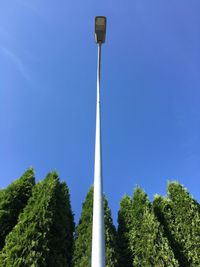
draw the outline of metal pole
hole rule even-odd
[[[100,98],[100,77],[101,55],[101,42],[98,45],[98,54],[97,77],[97,92],[96,115],[96,130],[95,153],[94,177],[94,184],[93,207],[93,217],[92,240],[92,262],[91,267],[105,267],[105,248],[104,225],[104,206],[103,189],[102,170],[101,147],[101,121]]]

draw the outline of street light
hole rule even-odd
[[[96,43],[103,43],[105,42],[106,30],[106,17],[102,16],[97,16],[99,17],[95,17],[95,37]]]
[[[97,76],[97,91],[96,114],[96,129],[95,152],[94,177],[94,182],[93,205],[93,217],[92,240],[92,248],[91,267],[105,267],[105,247],[104,224],[104,206],[103,187],[102,168],[101,145],[101,122],[100,99],[100,78],[101,56],[101,45],[105,42],[106,28],[106,17],[100,16],[95,17],[95,39],[98,46],[98,53]]]

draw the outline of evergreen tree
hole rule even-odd
[[[49,245],[50,256],[47,259],[47,267],[70,267],[71,265],[73,249],[73,243],[75,227],[74,220],[74,216],[71,209],[69,190],[66,183],[61,183],[57,189],[56,194],[56,205],[53,216],[53,223],[50,230]]]
[[[15,181],[5,189],[1,190],[0,193],[0,251],[3,247],[5,242],[5,239],[8,234],[16,224],[19,215],[23,210],[26,205],[28,200],[30,197],[32,193],[32,189],[35,183],[34,172],[32,168],[29,168],[23,175],[23,176]]]
[[[173,182],[168,184],[168,198],[163,198],[159,196],[154,200],[154,208],[157,215],[160,221],[164,226],[165,232],[169,239],[176,255],[179,261],[181,266],[186,267],[200,266],[200,217],[199,204],[194,200],[183,186],[176,182]]]
[[[118,246],[118,252],[120,256],[119,259],[119,263],[118,267],[132,267],[133,257],[132,252],[130,248],[130,234],[132,222],[132,199],[128,196],[124,196],[120,203],[120,210],[118,213],[118,236],[117,240]]]
[[[40,182],[34,187],[32,196],[29,200],[27,205],[24,209],[23,213],[21,213],[17,224],[6,238],[6,243],[0,256],[0,266],[3,267],[31,267],[29,266],[38,267],[67,267],[71,266],[70,262],[71,258],[73,242],[73,234],[74,226],[69,197],[69,193],[66,184],[61,184],[56,173],[52,172],[46,177],[44,181]]]
[[[130,240],[132,252],[134,256],[133,262],[133,266],[144,267],[157,266],[161,267],[165,267],[180,266],[175,258],[175,257],[166,237],[164,237],[162,227],[156,218],[153,212],[150,202],[149,202],[146,194],[140,188],[136,188],[133,198],[132,216],[132,228],[130,232]]]
[[[91,188],[88,193],[82,207],[82,211],[80,220],[75,232],[75,245],[73,259],[73,267],[91,267],[91,258],[92,236],[92,226],[93,204],[93,188]],[[113,267],[117,266],[116,237],[116,231],[112,221],[110,209],[109,209],[107,200],[104,198],[104,212],[105,232],[106,254],[106,267]]]
[[[93,188],[91,188],[87,194],[86,198],[82,206],[82,211],[78,226],[76,227],[75,234],[75,242],[73,258],[73,267],[90,267],[91,265],[91,250],[92,230],[92,217],[93,197]]]
[[[106,253],[106,267],[117,267],[118,265],[117,243],[117,234],[115,226],[113,225],[113,221],[111,215],[111,211],[109,207],[108,206],[108,202],[106,198],[104,196],[104,215],[105,231],[105,235]]]
[[[175,224],[175,215],[174,215],[172,210],[171,201],[167,198],[156,195],[153,204],[154,211],[159,221],[163,226],[164,231],[164,235],[168,238],[170,245],[172,248],[176,258],[178,259],[180,266],[184,267],[189,266],[189,263],[187,258],[184,252],[182,247],[177,241],[174,234],[176,229]]]

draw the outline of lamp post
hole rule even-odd
[[[92,252],[91,267],[105,267],[105,247],[104,224],[104,205],[103,190],[102,169],[101,146],[101,121],[100,98],[100,78],[101,56],[101,45],[105,42],[106,28],[106,17],[100,16],[95,17],[95,38],[98,45],[98,53],[97,76],[97,91],[96,114],[96,130],[95,153],[94,176],[94,183],[93,206],[93,217],[92,240]]]

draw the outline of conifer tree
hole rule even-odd
[[[90,188],[89,192],[87,193],[86,198],[82,206],[82,211],[80,219],[75,231],[75,243],[73,257],[73,267],[87,267],[91,266],[91,250],[92,230],[92,217],[93,197],[93,188]]]
[[[32,189],[35,183],[34,172],[32,168],[30,168],[23,174],[21,178],[20,178],[15,181],[5,189],[1,190],[0,193],[0,251],[3,247],[5,242],[5,239],[8,234],[16,224],[19,215],[23,210],[26,205],[28,200],[30,197],[32,193]]]
[[[134,256],[133,262],[133,266],[144,267],[155,266],[164,267],[168,267],[179,266],[177,261],[167,239],[163,234],[163,229],[153,212],[151,205],[146,195],[142,189],[136,188],[133,198],[132,216],[132,228],[130,234],[130,240],[132,252]]]
[[[82,211],[80,220],[75,232],[75,243],[73,259],[73,267],[91,267],[91,258],[92,236],[92,226],[93,204],[93,188],[91,188],[88,193],[82,207]],[[105,231],[106,253],[106,267],[113,267],[117,266],[117,260],[116,239],[116,231],[112,221],[110,209],[109,209],[107,200],[104,198],[104,213]]]
[[[74,220],[74,216],[71,209],[71,204],[70,199],[69,190],[65,182],[64,183],[60,183],[57,189],[56,194],[56,205],[53,216],[53,223],[50,230],[49,245],[50,256],[47,259],[47,267],[71,267],[72,256],[73,250],[73,243],[75,227]]]
[[[117,243],[117,234],[115,226],[113,225],[113,221],[111,215],[111,211],[108,205],[108,202],[106,198],[104,196],[104,215],[105,231],[105,235],[106,253],[106,267],[117,267],[118,265]]]
[[[191,196],[183,186],[176,182],[172,182],[168,184],[168,198],[164,198],[157,196],[154,201],[154,207],[156,214],[160,221],[164,226],[165,232],[168,237],[181,266],[186,267],[200,266],[200,218],[199,205]]]
[[[189,266],[189,263],[187,258],[181,246],[176,240],[174,233],[176,228],[174,222],[175,224],[175,215],[174,215],[172,210],[171,201],[166,197],[162,197],[158,195],[156,195],[154,200],[153,203],[154,213],[155,211],[156,216],[163,227],[164,231],[164,235],[168,238],[170,245],[174,252],[175,256],[179,262],[180,266],[184,267]]]
[[[21,213],[17,224],[6,238],[6,243],[0,256],[0,267],[28,267],[32,266],[45,267],[67,267],[72,266],[70,262],[71,258],[73,242],[73,235],[74,225],[69,198],[69,193],[66,184],[60,184],[58,176],[54,171],[46,177],[44,181],[39,182],[33,189],[33,194],[23,212]]]
[[[132,252],[130,248],[130,234],[132,222],[132,200],[129,196],[125,195],[122,199],[120,203],[120,209],[118,213],[118,231],[117,240],[118,248],[118,252],[120,256],[119,259],[119,263],[118,267],[132,267],[133,257]]]

